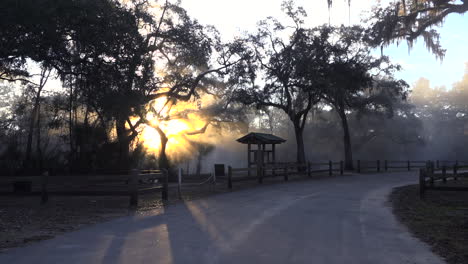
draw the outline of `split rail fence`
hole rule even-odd
[[[2,188],[0,195],[5,196],[15,196],[36,195],[41,196],[42,203],[46,203],[50,196],[129,196],[131,206],[137,206],[139,194],[143,194],[155,192],[160,192],[163,200],[168,200],[168,173],[164,170],[132,170],[129,172],[113,172],[113,174],[91,175],[68,175],[50,176],[47,172],[40,176],[4,176],[0,177],[0,185]]]
[[[216,178],[214,173],[198,173],[192,174],[184,173],[183,169],[179,168],[178,173],[177,189],[179,198],[180,200],[182,197],[182,193],[184,188],[191,188],[195,187],[208,186],[208,187],[217,185],[216,184]]]
[[[328,161],[330,162],[314,163],[309,162],[304,164],[290,163],[280,163],[268,165],[261,168],[254,167],[248,168],[233,168],[228,165],[227,182],[228,188],[232,190],[234,182],[251,181],[255,180],[259,183],[263,183],[263,180],[267,178],[283,177],[284,181],[288,181],[290,176],[301,175],[306,175],[311,178],[312,174],[325,173],[331,176],[334,172],[343,175],[344,171],[344,166],[343,161],[336,162]]]
[[[262,184],[265,178],[283,177],[284,181],[288,181],[290,176],[297,175],[306,175],[310,177],[314,174],[321,173],[328,173],[328,175],[338,174],[343,175],[344,171],[344,165],[343,161],[336,162],[328,161],[330,162],[314,163],[309,162],[304,164],[288,163],[279,163],[272,165],[267,165],[260,169],[256,167],[246,168],[234,168],[228,165],[227,182],[228,188],[232,190],[233,183],[247,181],[257,181]],[[435,161],[395,160],[357,160],[355,169],[357,173],[368,172],[383,172],[399,170],[412,171],[410,170],[426,168],[428,162],[433,163],[436,170],[442,172],[444,167],[447,171],[448,167],[468,168],[468,162],[454,161]],[[462,164],[466,164],[465,167],[461,167]]]
[[[461,178],[468,178],[468,162],[453,162],[446,162],[442,163],[437,161],[435,165],[434,162],[427,162],[425,167],[420,169],[419,174],[419,183],[420,197],[424,198],[426,193],[428,190],[449,191],[468,191],[468,187],[458,186],[453,186],[447,185],[449,180],[457,181]],[[446,165],[448,164],[452,166]]]
[[[356,171],[359,173],[369,171],[374,171],[379,172],[384,171],[388,171],[392,169],[401,169],[411,171],[412,169],[421,168],[425,167],[426,161],[414,161],[406,160],[408,161],[386,160],[356,160]]]

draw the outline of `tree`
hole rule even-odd
[[[11,81],[24,77],[29,77],[26,65],[28,59],[38,63],[46,63],[55,69],[63,81],[70,89],[70,101],[80,96],[87,109],[96,112],[102,124],[111,122],[114,127],[119,148],[119,166],[128,167],[128,159],[131,143],[138,137],[138,127],[146,122],[145,113],[147,104],[156,99],[162,97],[177,101],[186,101],[197,95],[197,90],[210,85],[205,78],[222,73],[237,61],[231,55],[236,45],[223,45],[220,41],[217,33],[212,27],[205,27],[189,17],[185,10],[170,2],[138,0],[128,1],[123,4],[113,0],[83,1],[59,1],[49,0],[31,1],[3,1],[1,5],[6,14],[1,19],[0,39],[5,40],[4,48],[0,49],[0,76]],[[130,122],[131,117],[139,118],[138,122]],[[68,127],[72,133],[72,121]],[[76,109],[71,102],[70,109]]]
[[[371,111],[376,112],[385,112],[391,116],[393,112],[393,102],[406,97],[406,88],[409,86],[402,80],[397,80],[393,77],[393,73],[401,67],[392,65],[387,57],[383,57],[375,58],[370,55],[372,48],[366,41],[367,37],[364,29],[358,26],[350,27],[342,27],[338,28],[332,28],[322,29],[333,33],[326,36],[328,41],[323,41],[330,44],[330,62],[327,66],[326,74],[327,78],[327,87],[321,95],[324,101],[332,107],[336,111],[340,118],[343,131],[343,136],[345,164],[345,169],[352,169],[353,165],[351,139],[348,122],[347,112],[356,111],[362,113]]]
[[[121,148],[122,160],[128,155],[130,143],[138,136],[138,127],[143,124],[148,124],[146,105],[159,98],[164,98],[174,106],[179,102],[188,101],[198,96],[198,90],[206,90],[214,84],[210,79],[217,75],[223,75],[227,69],[240,60],[232,56],[237,44],[225,45],[220,42],[217,31],[210,27],[205,27],[189,17],[185,10],[167,1],[160,7],[159,14],[151,14],[151,5],[144,1],[134,1],[131,11],[134,15],[138,33],[135,37],[135,43],[129,42],[128,51],[124,54],[116,53],[113,59],[118,68],[123,68],[116,74],[123,79],[113,78],[97,105],[109,107],[102,110],[112,114],[115,121],[118,140]],[[162,151],[160,159],[162,168],[168,168],[168,163]],[[154,128],[159,132],[162,143],[167,142],[167,138],[158,126]],[[131,116],[140,119],[135,122],[130,122]],[[163,152],[166,144],[163,144],[162,150]],[[101,81],[106,76],[100,76]]]
[[[453,84],[452,89],[447,89],[443,86],[439,86],[431,87],[430,83],[427,79],[421,78],[413,84],[413,91],[409,97],[410,101],[414,106],[414,112],[419,118],[424,126],[424,137],[432,149],[436,149],[438,158],[445,156],[446,159],[460,159],[465,155],[465,151],[464,147],[467,141],[468,129],[467,123],[468,117],[468,105],[467,103],[468,93],[467,85],[468,75],[466,70],[463,77],[460,81]],[[435,158],[430,153],[428,158]]]
[[[463,0],[459,1],[455,0],[402,0],[396,1],[385,7],[380,5],[375,7],[368,21],[373,24],[369,31],[372,36],[374,45],[387,45],[399,40],[406,40],[411,48],[414,41],[419,37],[423,38],[427,48],[439,58],[444,58],[445,51],[441,46],[439,40],[440,34],[432,27],[442,25],[446,16],[452,13],[462,14],[468,11],[468,0]]]
[[[373,45],[382,47],[405,39],[411,48],[414,42],[417,38],[422,37],[426,45],[427,49],[435,54],[437,58],[443,59],[446,50],[440,45],[440,34],[433,27],[442,25],[446,17],[452,13],[463,14],[468,11],[468,0],[393,0],[388,4],[383,5],[381,0],[374,6],[370,16],[364,21],[370,23],[371,27],[368,32],[373,36]],[[329,10],[332,6],[333,0],[327,0]],[[351,0],[344,0],[348,2],[349,9],[351,7]]]
[[[125,70],[129,68],[129,55],[139,47],[140,35],[138,31],[138,22],[133,13],[115,1],[109,0],[90,1],[86,0],[76,1],[61,1],[47,0],[31,1],[24,0],[20,1],[2,1],[0,9],[3,13],[1,17],[2,28],[0,32],[0,38],[3,44],[0,50],[0,76],[4,79],[10,81],[20,80],[28,83],[30,75],[28,64],[37,63],[45,65],[56,70],[65,85],[75,89],[70,94],[71,102],[79,93],[90,108],[94,109],[99,115],[112,118],[117,114],[103,113],[103,109],[110,109],[102,99],[102,91],[108,89],[115,89],[115,83],[119,82],[123,85],[129,85],[122,77]],[[72,114],[72,108],[70,105],[70,121]],[[68,127],[72,131],[72,121]],[[70,137],[71,153],[73,149]]]
[[[194,151],[198,151],[212,144],[212,140],[207,139],[211,136],[221,136],[223,131],[230,131],[237,130],[239,124],[244,118],[245,107],[239,107],[239,105],[228,101],[229,97],[221,84],[214,89],[210,89],[203,92],[197,92],[198,96],[186,102],[176,102],[174,99],[160,98],[151,102],[148,106],[148,112],[143,130],[150,129],[154,131],[143,131],[143,139],[150,137],[155,134],[159,138],[158,147],[154,143],[150,143],[149,148],[158,150],[158,160],[161,167],[168,167],[178,161],[185,159],[185,154],[181,149],[189,149],[191,157]],[[171,141],[176,145],[179,150],[174,153],[174,145],[170,145]]]
[[[36,143],[37,157],[39,165],[38,168],[42,170],[42,151],[40,141],[41,143],[41,136],[40,132],[41,122],[40,114],[41,110],[41,94],[49,78],[51,73],[51,69],[46,66],[43,66],[39,78],[39,83],[36,85],[29,84],[29,87],[34,90],[34,106],[30,118],[30,122],[28,134],[28,138],[24,163],[25,167],[30,167],[30,163],[33,134],[34,132],[34,127],[36,127]]]
[[[306,160],[304,146],[303,133],[310,110],[320,99],[321,84],[323,64],[326,60],[327,53],[319,31],[305,28],[302,18],[307,13],[301,8],[294,8],[292,1],[282,3],[285,13],[294,21],[294,26],[285,26],[275,19],[270,18],[259,23],[259,31],[255,34],[250,36],[246,44],[246,52],[251,57],[235,68],[232,80],[235,84],[235,96],[237,100],[247,105],[254,105],[258,108],[276,108],[286,113],[294,127],[297,149],[296,161],[303,164]]]

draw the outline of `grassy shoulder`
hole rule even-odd
[[[468,263],[468,192],[436,191],[428,191],[424,200],[419,199],[419,187],[415,184],[394,189],[390,198],[394,208],[394,212],[399,220],[406,225],[413,234],[423,241],[429,244],[434,252],[445,258],[448,263],[455,264]],[[468,186],[468,182],[464,181],[460,181],[457,183],[449,183],[459,185]]]

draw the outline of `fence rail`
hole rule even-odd
[[[90,175],[70,175],[50,176],[47,171],[40,176],[0,176],[0,186],[6,187],[10,187],[10,191],[1,191],[0,196],[33,195],[41,195],[41,203],[46,203],[51,195],[70,196],[129,196],[131,206],[138,206],[138,195],[161,190],[162,200],[168,200],[168,175],[167,171],[153,170],[132,170],[126,174]]]
[[[283,177],[285,181],[288,181],[290,176],[299,175],[306,175],[311,178],[312,174],[323,173],[327,173],[331,176],[333,172],[337,172],[342,176],[344,172],[344,165],[343,161],[336,162],[328,161],[329,162],[313,163],[310,162],[301,164],[293,163],[288,163],[270,164],[260,168],[253,167],[249,168],[233,168],[228,165],[227,184],[229,189],[233,189],[233,182],[249,181],[256,180],[261,184],[265,178]]]
[[[356,170],[359,173],[365,171],[375,171],[379,172],[383,170],[388,171],[391,169],[404,169],[410,171],[413,169],[421,168],[425,167],[426,161],[399,160],[357,160],[356,165],[357,165]]]
[[[468,191],[468,187],[458,186],[450,186],[446,185],[449,179],[450,180],[456,181],[460,178],[468,178],[468,166],[458,166],[459,162],[454,162],[452,167],[443,165],[441,168],[435,168],[441,165],[437,161],[435,165],[434,162],[427,162],[425,167],[420,169],[419,174],[419,183],[420,197],[424,199],[427,190],[452,191]],[[436,185],[436,183],[442,183],[442,185]]]
[[[182,168],[179,168],[178,173],[177,190],[179,199],[182,199],[182,191],[183,187],[197,187],[205,185],[211,186],[215,186],[216,184],[216,179],[215,174],[209,173],[200,173],[192,174],[184,173]]]

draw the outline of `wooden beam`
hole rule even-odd
[[[275,144],[272,144],[272,159],[273,163],[276,163],[275,148]]]
[[[131,175],[130,180],[128,187],[129,187],[130,201],[130,206],[133,207],[137,207],[138,205],[138,196],[139,170],[135,169],[134,169],[130,171]]]
[[[251,149],[251,145],[252,144],[248,143],[248,158],[247,156],[248,160],[248,166],[246,166],[250,169],[251,168],[251,155],[252,151]],[[248,175],[250,178],[251,174],[250,170],[249,170],[248,171]]]

